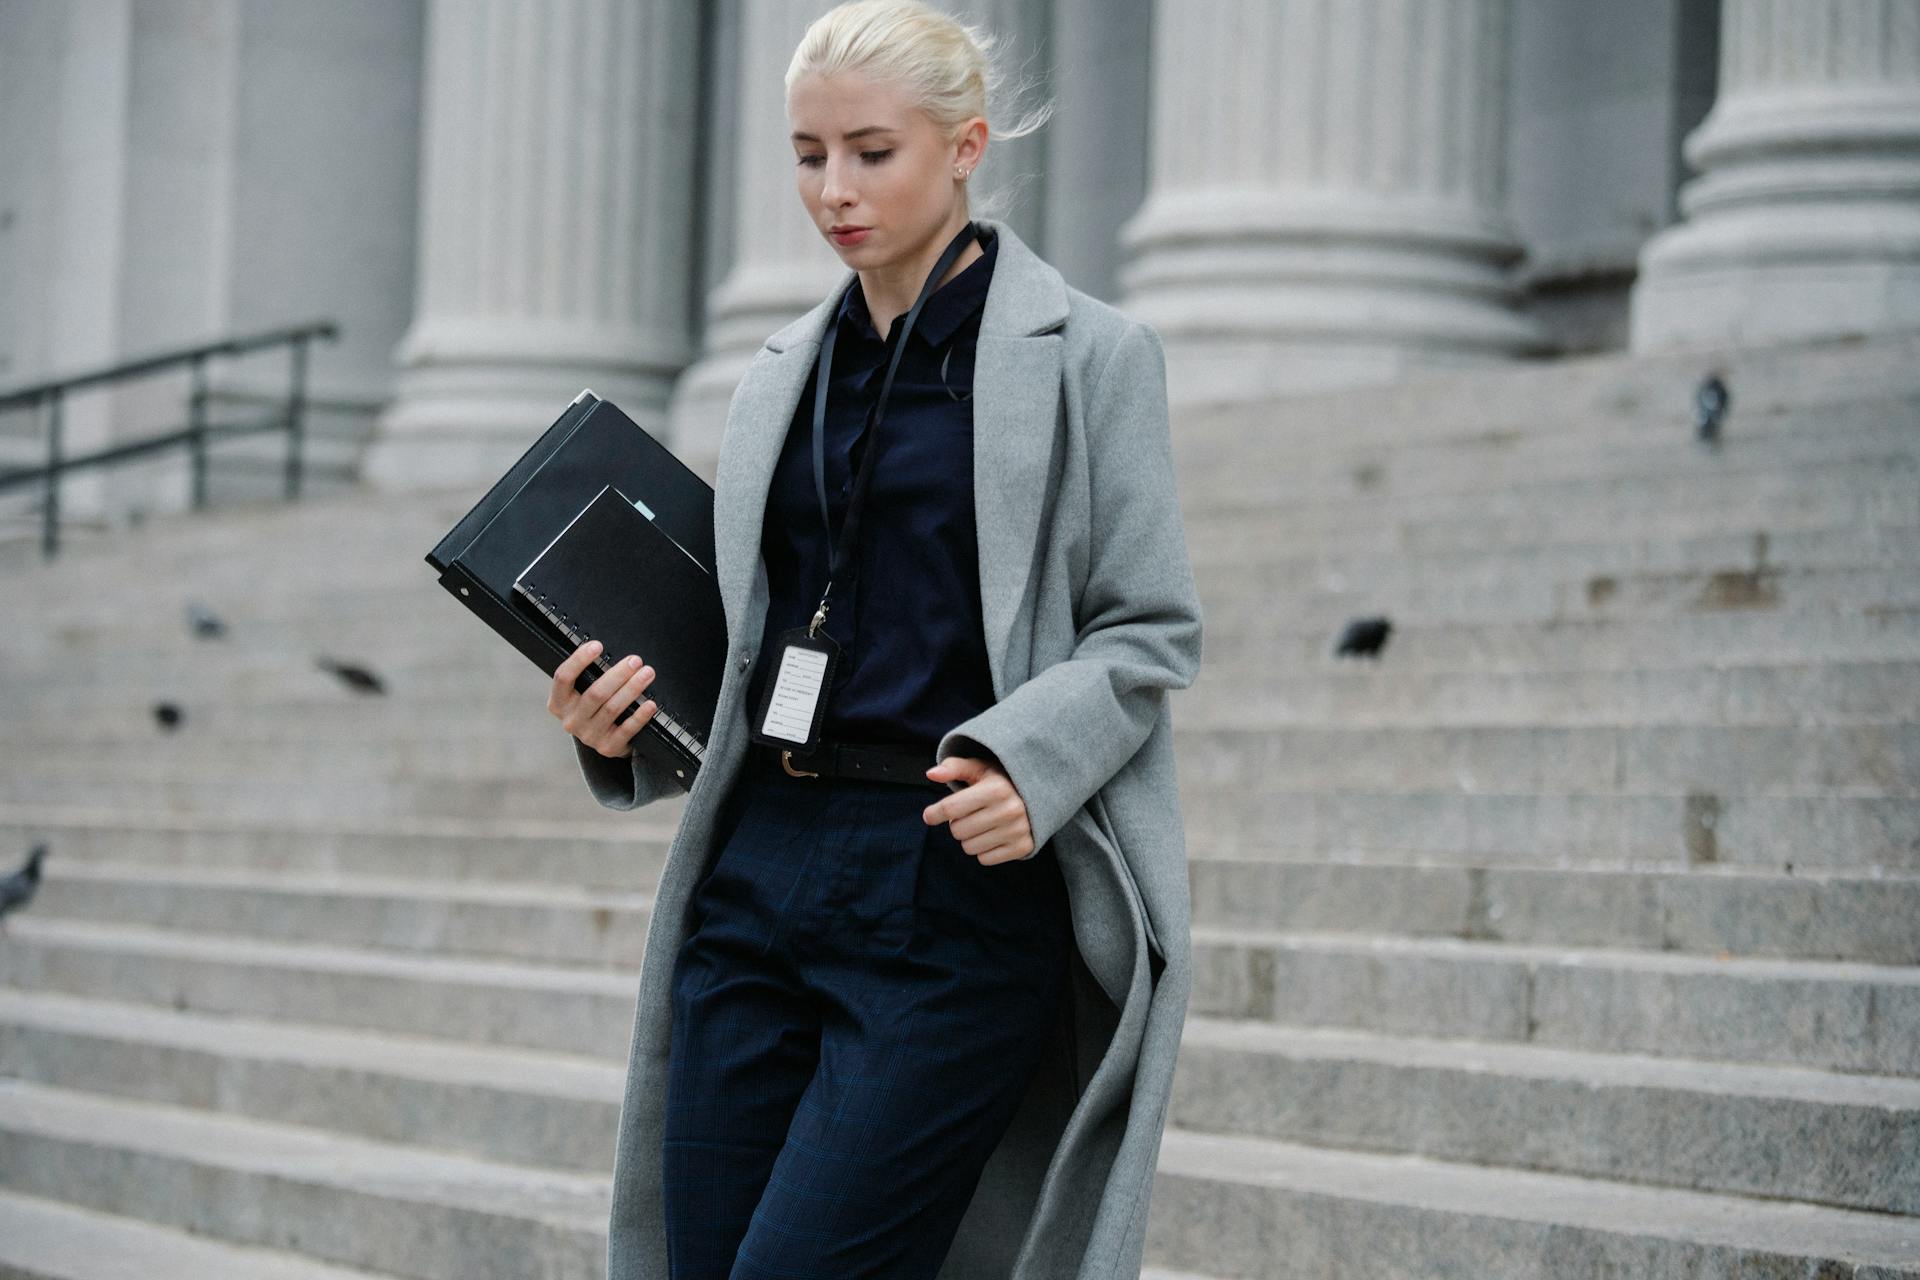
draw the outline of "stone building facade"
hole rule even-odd
[[[1885,331],[1920,324],[1920,0],[952,0],[949,9],[998,33],[1016,96],[993,107],[1002,125],[1049,98],[1056,115],[1036,134],[991,148],[974,184],[976,210],[1005,216],[1076,285],[1154,324],[1165,340],[1175,402],[1234,401],[1441,369],[1607,350]],[[314,356],[315,396],[348,419],[362,478],[393,488],[476,483],[497,474],[583,385],[611,399],[708,469],[733,384],[762,338],[830,290],[844,271],[797,205],[784,130],[782,71],[821,0],[0,0],[0,386],[182,343],[324,315],[344,336]],[[178,389],[129,387],[72,406],[69,447],[103,443],[167,422]],[[166,483],[132,474],[85,477],[68,508],[165,501]],[[34,424],[0,421],[0,437],[31,458]],[[279,376],[237,366],[218,375],[238,389]]]

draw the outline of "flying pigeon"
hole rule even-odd
[[[1730,404],[1730,391],[1717,373],[1710,373],[1697,386],[1694,393],[1694,413],[1697,438],[1708,443],[1718,443],[1721,425]]]
[[[184,711],[178,704],[168,701],[154,703],[152,710],[154,717],[160,726],[168,730],[176,729],[181,723],[184,717]]]
[[[0,922],[4,921],[6,914],[26,904],[34,895],[37,890],[41,873],[41,863],[48,849],[44,841],[35,846],[23,867],[0,881]]]
[[[227,633],[227,627],[225,622],[199,601],[189,601],[186,606],[186,617],[193,635],[199,638],[221,638]]]
[[[1352,655],[1377,656],[1384,645],[1393,624],[1385,616],[1353,619],[1347,623],[1335,650],[1336,656]]]
[[[350,688],[362,693],[384,693],[384,685],[379,676],[366,668],[351,664],[338,662],[327,657],[316,657],[316,665],[335,674]]]

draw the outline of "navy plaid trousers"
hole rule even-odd
[[[920,813],[949,789],[853,779],[789,777],[770,752],[755,748],[719,813],[714,860],[690,898],[690,929],[676,958],[662,1157],[669,1270],[672,1280],[908,1280],[936,1275],[989,1157],[1030,1081],[1063,997],[1073,941],[1064,882],[1050,849],[1028,860],[983,865],[964,851],[945,823],[928,826]]]

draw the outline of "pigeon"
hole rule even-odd
[[[198,601],[189,601],[186,606],[186,617],[192,634],[198,638],[210,639],[223,637],[227,631],[227,624],[203,604]]]
[[[1721,426],[1731,400],[1729,389],[1717,373],[1710,373],[1697,386],[1694,393],[1694,413],[1697,438],[1710,444],[1719,442]]]
[[[183,709],[177,704],[168,701],[154,703],[152,711],[156,720],[161,727],[168,730],[176,729],[182,722],[184,715]]]
[[[379,676],[366,668],[351,664],[338,662],[327,657],[316,657],[316,665],[337,675],[349,687],[361,693],[384,693],[384,685]]]
[[[1356,618],[1348,622],[1335,649],[1336,656],[1352,655],[1377,656],[1384,645],[1392,626],[1389,620],[1383,617]]]
[[[7,913],[26,904],[35,895],[41,875],[41,863],[48,850],[44,841],[35,846],[23,867],[0,881],[0,921],[4,921]]]

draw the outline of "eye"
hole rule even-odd
[[[883,161],[892,154],[892,149],[887,150],[862,152],[862,158],[871,163],[876,164]],[[814,167],[817,162],[823,162],[824,157],[816,155],[804,155],[799,157],[797,163],[803,167]]]

